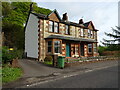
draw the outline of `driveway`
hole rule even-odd
[[[80,73],[84,73],[82,72],[88,71],[86,72],[93,70],[91,71],[104,68],[118,65],[118,61],[116,60],[107,61],[95,63],[81,64],[77,66],[67,67],[63,69],[61,69],[53,67],[47,66],[39,62],[34,60],[25,59],[22,59],[18,60],[18,61],[20,65],[23,70],[23,76],[19,79],[13,82],[11,82],[3,86],[4,88],[8,88],[19,87],[23,86],[23,87],[30,84],[34,83],[37,84],[34,82],[39,82],[48,80],[49,82],[49,79],[53,79],[57,78],[59,79],[60,77],[64,77],[65,74],[65,78],[67,75],[67,77],[73,74]]]
[[[61,69],[53,67],[47,66],[39,62],[34,60],[25,59],[21,59],[20,58],[19,63],[23,70],[24,74],[23,73],[23,78],[28,77],[32,77],[45,76],[49,75],[53,73],[63,71]]]

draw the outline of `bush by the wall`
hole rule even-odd
[[[44,60],[45,61],[50,61],[50,63],[53,59],[52,56],[46,56]]]
[[[18,57],[18,58],[22,58],[23,50],[16,50],[18,49],[8,50],[10,49],[6,46],[5,46],[3,47],[2,48],[2,63],[5,64],[12,61],[14,59]]]

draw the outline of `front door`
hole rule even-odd
[[[70,44],[66,44],[66,57],[70,57]]]
[[[81,52],[81,56],[84,56],[84,44],[81,44],[80,47]]]

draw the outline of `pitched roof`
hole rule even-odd
[[[81,24],[69,21],[63,21],[60,16],[56,9],[55,8],[52,12],[47,15],[35,13],[31,12],[33,14],[39,18],[46,19],[50,19],[48,17],[53,13],[55,13],[58,18],[60,21],[60,22],[65,24],[70,25],[76,26],[88,29],[88,26],[91,24],[94,30],[99,31],[96,29],[95,28],[92,22],[93,21],[91,21]]]
[[[57,10],[55,8],[51,13],[46,16],[48,17],[53,13],[55,13],[61,22],[61,18]]]
[[[41,14],[39,14],[31,12],[33,14],[39,18],[47,19],[47,15]]]
[[[95,28],[92,22],[92,21],[87,22],[82,24],[87,28],[89,28],[90,23],[91,24],[94,30],[99,31],[96,29]]]

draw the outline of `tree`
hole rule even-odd
[[[105,31],[105,35],[106,35],[113,38],[114,39],[110,40],[103,39],[104,42],[101,42],[105,45],[108,46],[108,50],[113,50],[111,51],[116,50],[120,50],[120,27],[116,26],[116,29],[112,28],[113,34],[111,33],[106,33]]]
[[[24,25],[27,19],[29,13],[30,7],[31,2],[2,2],[2,14],[3,12],[2,17],[2,30],[4,33],[5,38],[4,43],[6,44],[3,44],[10,47],[14,47],[18,49],[24,49]],[[37,4],[38,3],[33,3],[33,12],[45,14],[47,15],[48,14],[52,11],[51,10],[43,8],[38,7]]]

